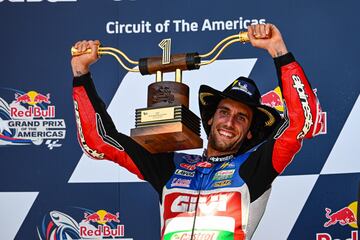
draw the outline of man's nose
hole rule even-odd
[[[235,116],[231,115],[229,115],[226,119],[224,123],[225,125],[229,127],[233,127],[235,122]]]

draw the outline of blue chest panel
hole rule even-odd
[[[178,188],[192,190],[215,190],[221,188],[231,188],[243,186],[244,181],[239,174],[239,168],[249,156],[251,152],[248,152],[232,158],[227,161],[221,162],[201,162],[202,158],[198,155],[176,154],[174,159],[176,170],[166,185],[166,189],[171,189]]]

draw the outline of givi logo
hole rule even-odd
[[[203,212],[224,211],[226,211],[226,208],[228,197],[227,195],[217,194],[219,195],[200,196],[199,200],[198,201],[198,196],[190,195],[181,195],[176,198],[172,204],[171,209],[172,212],[192,212],[196,210],[196,205],[198,204],[199,209]]]

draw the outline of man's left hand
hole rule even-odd
[[[273,58],[281,56],[287,53],[288,51],[282,37],[280,32],[275,25],[271,24],[267,23],[269,24],[262,24],[250,25],[248,28],[248,34],[250,41],[251,45],[255,47],[264,49],[268,51],[269,53]]]

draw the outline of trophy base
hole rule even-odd
[[[178,150],[182,150],[198,148],[202,148],[203,142],[199,135],[188,128],[184,123],[180,122],[175,122],[171,123],[167,123],[161,124],[154,126],[149,126],[131,129],[131,138],[133,139],[147,150],[152,153],[169,152]]]

